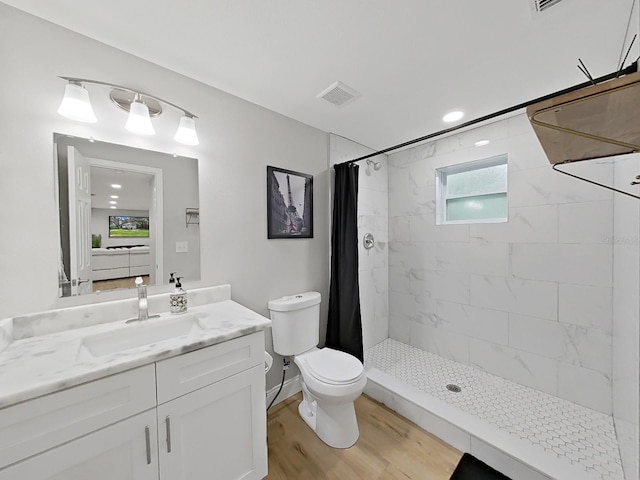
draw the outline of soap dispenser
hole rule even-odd
[[[170,312],[173,314],[179,314],[187,312],[187,292],[183,289],[180,281],[182,277],[176,277],[176,281],[175,288],[171,291],[170,296]]]

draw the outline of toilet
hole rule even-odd
[[[319,341],[319,318],[321,295],[317,292],[306,292],[270,301],[268,305],[272,322],[273,346],[275,352],[283,356],[292,357],[301,372],[303,399],[298,407],[299,414],[320,439],[328,445],[335,448],[348,448],[355,444],[359,436],[359,431],[353,402],[362,394],[367,380],[362,363],[352,355],[329,348],[316,348]]]

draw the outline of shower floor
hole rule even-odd
[[[510,445],[509,438],[518,438],[514,451],[524,445],[531,449],[530,458],[539,458],[538,465],[530,465],[550,476],[544,468],[545,457],[562,468],[563,464],[569,465],[572,472],[585,472],[585,477],[606,480],[620,480],[624,479],[612,417],[568,401],[487,373],[391,339],[387,339],[365,351],[365,365],[368,370],[376,369],[408,386],[437,399],[436,406],[445,402],[456,420],[456,426],[485,441],[478,433],[478,418],[490,425],[487,432],[496,432],[508,441],[503,444]],[[474,432],[465,427],[463,419],[473,417]],[[450,384],[457,385],[462,390],[456,393],[445,388]],[[518,458],[512,451],[506,454]],[[468,415],[455,415],[461,411]],[[452,410],[450,405],[460,410]],[[393,392],[402,396],[402,392]]]

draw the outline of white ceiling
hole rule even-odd
[[[116,209],[121,210],[138,210],[149,211],[151,192],[152,175],[93,166],[91,168],[91,189],[92,195],[91,204],[92,208],[110,209],[112,205],[108,202],[114,201]],[[121,185],[120,189],[111,188],[113,184]],[[118,199],[112,199],[111,195],[117,195]]]
[[[10,5],[320,129],[347,137],[377,150],[446,128],[440,117],[449,110],[463,109],[466,121],[586,81],[575,65],[580,56],[595,78],[617,69],[634,0],[564,0],[540,14],[533,14],[529,0],[250,0],[81,0],[3,0]],[[338,79],[363,94],[359,99],[339,109],[315,96]],[[631,31],[638,31],[637,8],[633,16]],[[638,42],[630,57],[637,58]]]

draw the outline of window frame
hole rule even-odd
[[[446,166],[435,169],[436,181],[436,225],[477,224],[502,223],[508,222],[509,213],[508,192],[508,154],[502,154],[472,161]],[[493,167],[504,164],[507,168],[507,181],[504,189],[495,190],[473,195],[447,195],[447,175]],[[446,212],[447,201],[452,199],[481,197],[505,193],[506,207],[506,216],[497,218],[479,219],[446,220]]]

